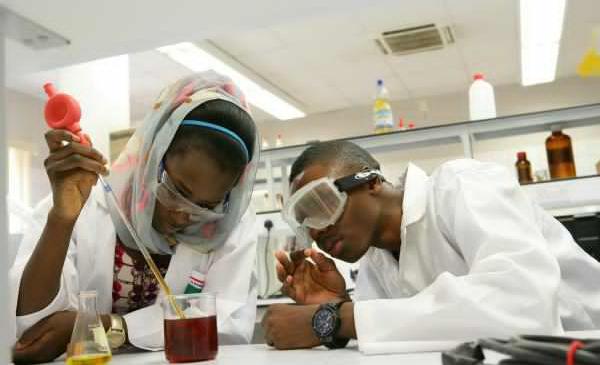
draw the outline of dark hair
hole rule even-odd
[[[324,165],[330,165],[334,168],[339,168],[345,172],[351,173],[359,171],[365,168],[376,169],[380,169],[380,164],[371,155],[371,154],[361,147],[349,141],[331,141],[327,142],[319,142],[306,149],[293,163],[289,180],[290,183],[303,171],[310,166],[319,164]]]
[[[178,129],[166,153],[168,156],[186,152],[190,148],[204,152],[218,163],[220,167],[227,171],[236,173],[241,171],[247,162],[243,148],[237,141],[221,132],[193,125],[182,125]],[[239,136],[244,143],[248,151],[248,160],[252,159],[256,134],[255,125],[250,115],[245,111],[233,103],[222,100],[212,100],[200,105],[187,114],[185,119],[212,123],[227,129]]]

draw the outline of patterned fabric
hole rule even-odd
[[[150,305],[154,304],[160,290],[159,286],[150,269],[142,257],[134,258],[128,254],[125,246],[117,239],[114,258],[113,294],[113,302],[112,313],[123,315]],[[163,277],[167,271],[170,259],[170,256],[162,255],[153,255],[153,258]]]
[[[211,71],[207,71],[184,78],[164,90],[156,101],[155,106],[135,132],[120,155],[111,168],[111,174],[107,179],[116,195],[120,207],[148,250],[153,253],[173,254],[171,239],[180,244],[188,245],[198,252],[208,253],[223,245],[247,209],[251,197],[255,174],[259,159],[259,135],[255,136],[252,149],[254,151],[244,173],[236,185],[229,193],[228,208],[224,217],[216,222],[201,222],[193,224],[178,232],[172,237],[167,238],[152,228],[152,223],[161,162],[177,130],[188,113],[200,105],[213,100],[222,100],[233,104],[250,113],[247,102],[240,89],[228,78]],[[109,200],[110,212],[118,234],[125,245],[131,248],[137,247],[117,212],[117,207]]]

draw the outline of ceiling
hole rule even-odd
[[[180,0],[176,2],[140,0],[109,0],[95,1],[61,0],[44,1],[32,0],[0,0],[0,4],[4,5],[19,14],[69,39],[70,46],[44,51],[33,52],[17,47],[11,47],[8,51],[8,66],[10,71],[27,72],[45,70],[106,57],[141,51],[187,40],[208,38],[224,32],[254,29],[317,14],[329,14],[341,8],[349,10],[366,5],[364,0],[306,0],[294,2],[284,2],[277,0],[264,0],[242,1],[230,0],[212,1]],[[377,3],[388,3],[392,0],[376,0]]]
[[[104,7],[97,17],[89,18],[100,5],[72,0],[57,2],[73,5],[76,12],[88,14],[86,23],[76,20],[68,24],[62,24],[54,18],[68,19],[56,12],[47,13],[35,7],[22,7],[25,15],[44,24],[49,21],[57,26],[54,30],[73,39],[74,49],[70,54],[50,57],[45,66],[92,57],[130,53],[132,120],[140,119],[162,87],[189,71],[155,50],[136,52],[165,44],[208,38],[236,61],[273,85],[277,92],[289,95],[302,110],[310,114],[371,104],[376,79],[383,78],[394,99],[417,99],[434,95],[466,91],[475,72],[482,72],[495,85],[519,84],[520,80],[518,0],[487,0],[484,7],[478,0],[355,1],[299,2],[258,1],[249,6],[244,1],[232,8],[232,2],[207,5],[214,14],[227,14],[227,22],[218,16],[191,15],[180,6],[175,9],[160,7],[150,10],[139,1],[118,2],[120,9],[124,6],[133,14],[137,8],[155,22],[142,20],[140,27],[128,27],[131,17],[110,13]],[[568,4],[557,74],[558,78],[574,76],[576,66],[591,41],[591,31],[594,25],[600,25],[600,2],[596,0],[570,0]],[[372,41],[380,32],[427,23],[452,26],[457,42],[441,50],[403,56],[384,56]],[[38,82],[24,82],[28,77],[21,77],[13,84],[25,92]],[[90,39],[98,44],[97,50],[75,42],[80,38]],[[95,27],[105,27],[107,17],[113,26],[105,35]],[[256,111],[257,120],[273,119],[266,114]],[[198,16],[204,21],[188,23]],[[22,1],[13,3],[18,12],[19,6]],[[172,11],[172,17],[161,16]],[[181,22],[178,29],[169,28]],[[114,5],[117,1],[104,1]],[[191,2],[185,6],[194,8]]]
[[[359,12],[316,18],[215,38],[215,42],[245,65],[295,97],[310,114],[371,103],[376,79],[383,78],[394,99],[411,99],[455,92],[467,92],[473,73],[482,72],[493,85],[520,84],[520,55],[518,1],[496,0],[477,1],[473,0],[422,0],[420,1],[401,1],[382,7],[369,7]],[[600,25],[600,0],[571,0],[568,5],[557,74],[557,78],[573,76],[578,62],[591,41],[591,31],[594,24]],[[383,31],[429,23],[453,26],[457,43],[440,50],[402,56],[387,56],[382,54],[372,40]]]

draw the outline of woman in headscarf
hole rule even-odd
[[[45,164],[53,194],[37,206],[33,221],[38,222],[24,238],[10,276],[13,294],[12,307],[16,314],[15,362],[41,362],[51,360],[64,352],[69,341],[75,318],[79,291],[95,290],[98,294],[98,307],[112,349],[127,343],[144,349],[157,350],[164,346],[162,311],[158,302],[160,288],[117,211],[122,210],[156,263],[174,294],[200,290],[215,293],[220,344],[249,343],[253,332],[256,309],[256,280],[254,270],[257,234],[254,223],[254,213],[248,209],[259,155],[257,131],[243,94],[230,80],[212,71],[183,78],[162,92],[152,110],[130,139],[125,149],[113,165],[108,179],[117,197],[119,206],[114,206],[104,190],[95,185],[99,174],[108,175],[103,156],[91,147],[83,145],[77,136],[62,130],[48,131],[46,138],[50,152]]]

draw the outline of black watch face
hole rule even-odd
[[[335,329],[335,313],[331,310],[325,309],[318,310],[313,319],[313,326],[314,330],[318,337],[327,337],[332,335]]]

